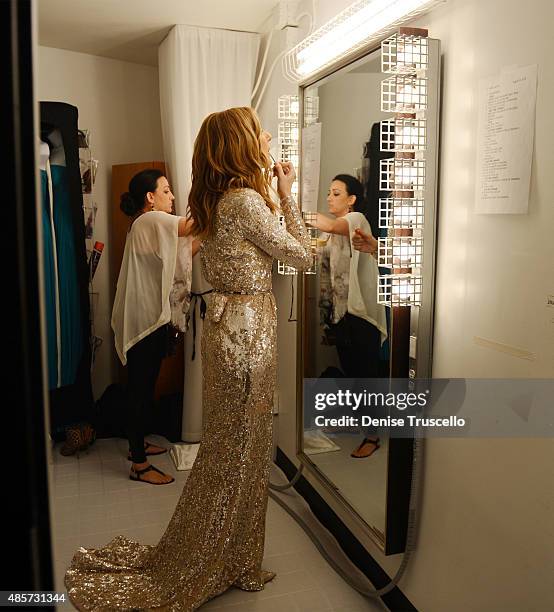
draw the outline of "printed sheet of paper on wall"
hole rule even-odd
[[[320,170],[321,144],[321,123],[316,123],[303,128],[302,133],[302,153],[301,166],[302,196],[302,211],[317,212]]]
[[[537,64],[518,68],[505,68],[500,75],[481,80],[479,84],[479,106],[477,142],[475,212],[485,214],[526,214],[528,210],[531,172],[534,142],[537,81]]]

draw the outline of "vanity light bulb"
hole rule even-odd
[[[393,247],[393,258],[395,262],[410,262],[414,260],[415,255],[416,251],[414,246],[403,244],[398,244]]]
[[[397,62],[403,66],[408,67],[416,67],[415,58],[420,56],[419,47],[413,44],[400,44],[398,49],[397,56]]]
[[[417,212],[416,208],[412,207],[402,207],[395,209],[394,218],[394,224],[400,226],[407,226],[405,225],[414,226],[417,222]]]
[[[405,146],[409,146],[413,147],[418,144],[419,136],[419,128],[410,126],[406,126],[399,129],[399,141]]]
[[[292,127],[291,130],[291,140],[296,143],[298,142],[299,138],[299,131],[298,127]]]
[[[407,279],[403,279],[397,284],[393,285],[392,293],[396,300],[403,301],[404,302],[409,301],[412,293],[411,285]]]
[[[401,188],[411,189],[413,186],[417,178],[417,171],[415,168],[407,167],[402,167],[397,170],[398,174],[398,186]]]
[[[408,207],[405,214],[406,218],[406,219],[410,225],[410,226],[415,225],[416,225],[417,221],[417,212],[416,208],[412,207]]]
[[[398,91],[397,99],[400,104],[413,106],[415,101],[421,92],[419,86],[411,84],[405,84],[400,87]]]
[[[291,115],[298,115],[299,111],[299,104],[298,100],[292,100],[291,103],[290,109]]]

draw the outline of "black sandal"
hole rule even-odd
[[[142,475],[151,471],[154,471],[164,476],[169,476],[154,466],[150,465],[145,468],[140,470],[134,469],[136,468],[131,468],[131,473],[129,477],[132,481],[142,482],[154,485],[161,485],[170,484],[175,481],[175,478],[171,477],[170,476],[171,480],[167,482],[154,482],[141,478]]]
[[[354,458],[368,458],[377,451],[380,447],[380,441],[378,437],[376,439],[364,438],[358,447],[352,452],[350,456]],[[371,444],[375,447],[369,453],[365,454],[354,454],[359,452],[364,446]]]

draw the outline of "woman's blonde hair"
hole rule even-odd
[[[237,188],[252,188],[261,195],[273,213],[276,208],[269,195],[271,179],[271,164],[268,156],[262,151],[260,138],[263,131],[254,109],[247,107],[238,107],[210,114],[203,122],[195,141],[192,162],[192,185],[188,200],[189,206],[189,213],[193,220],[193,233],[201,238],[211,235],[214,229],[215,215],[218,202],[227,190]]]

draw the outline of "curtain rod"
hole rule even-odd
[[[197,25],[187,24],[173,24],[167,33],[164,37],[160,42],[160,44],[165,41],[165,40],[174,27],[179,26],[184,26],[192,28],[204,29],[211,30],[216,30],[228,32],[232,32],[252,34],[256,34],[261,35],[261,32],[232,29],[212,27],[208,26]]]

